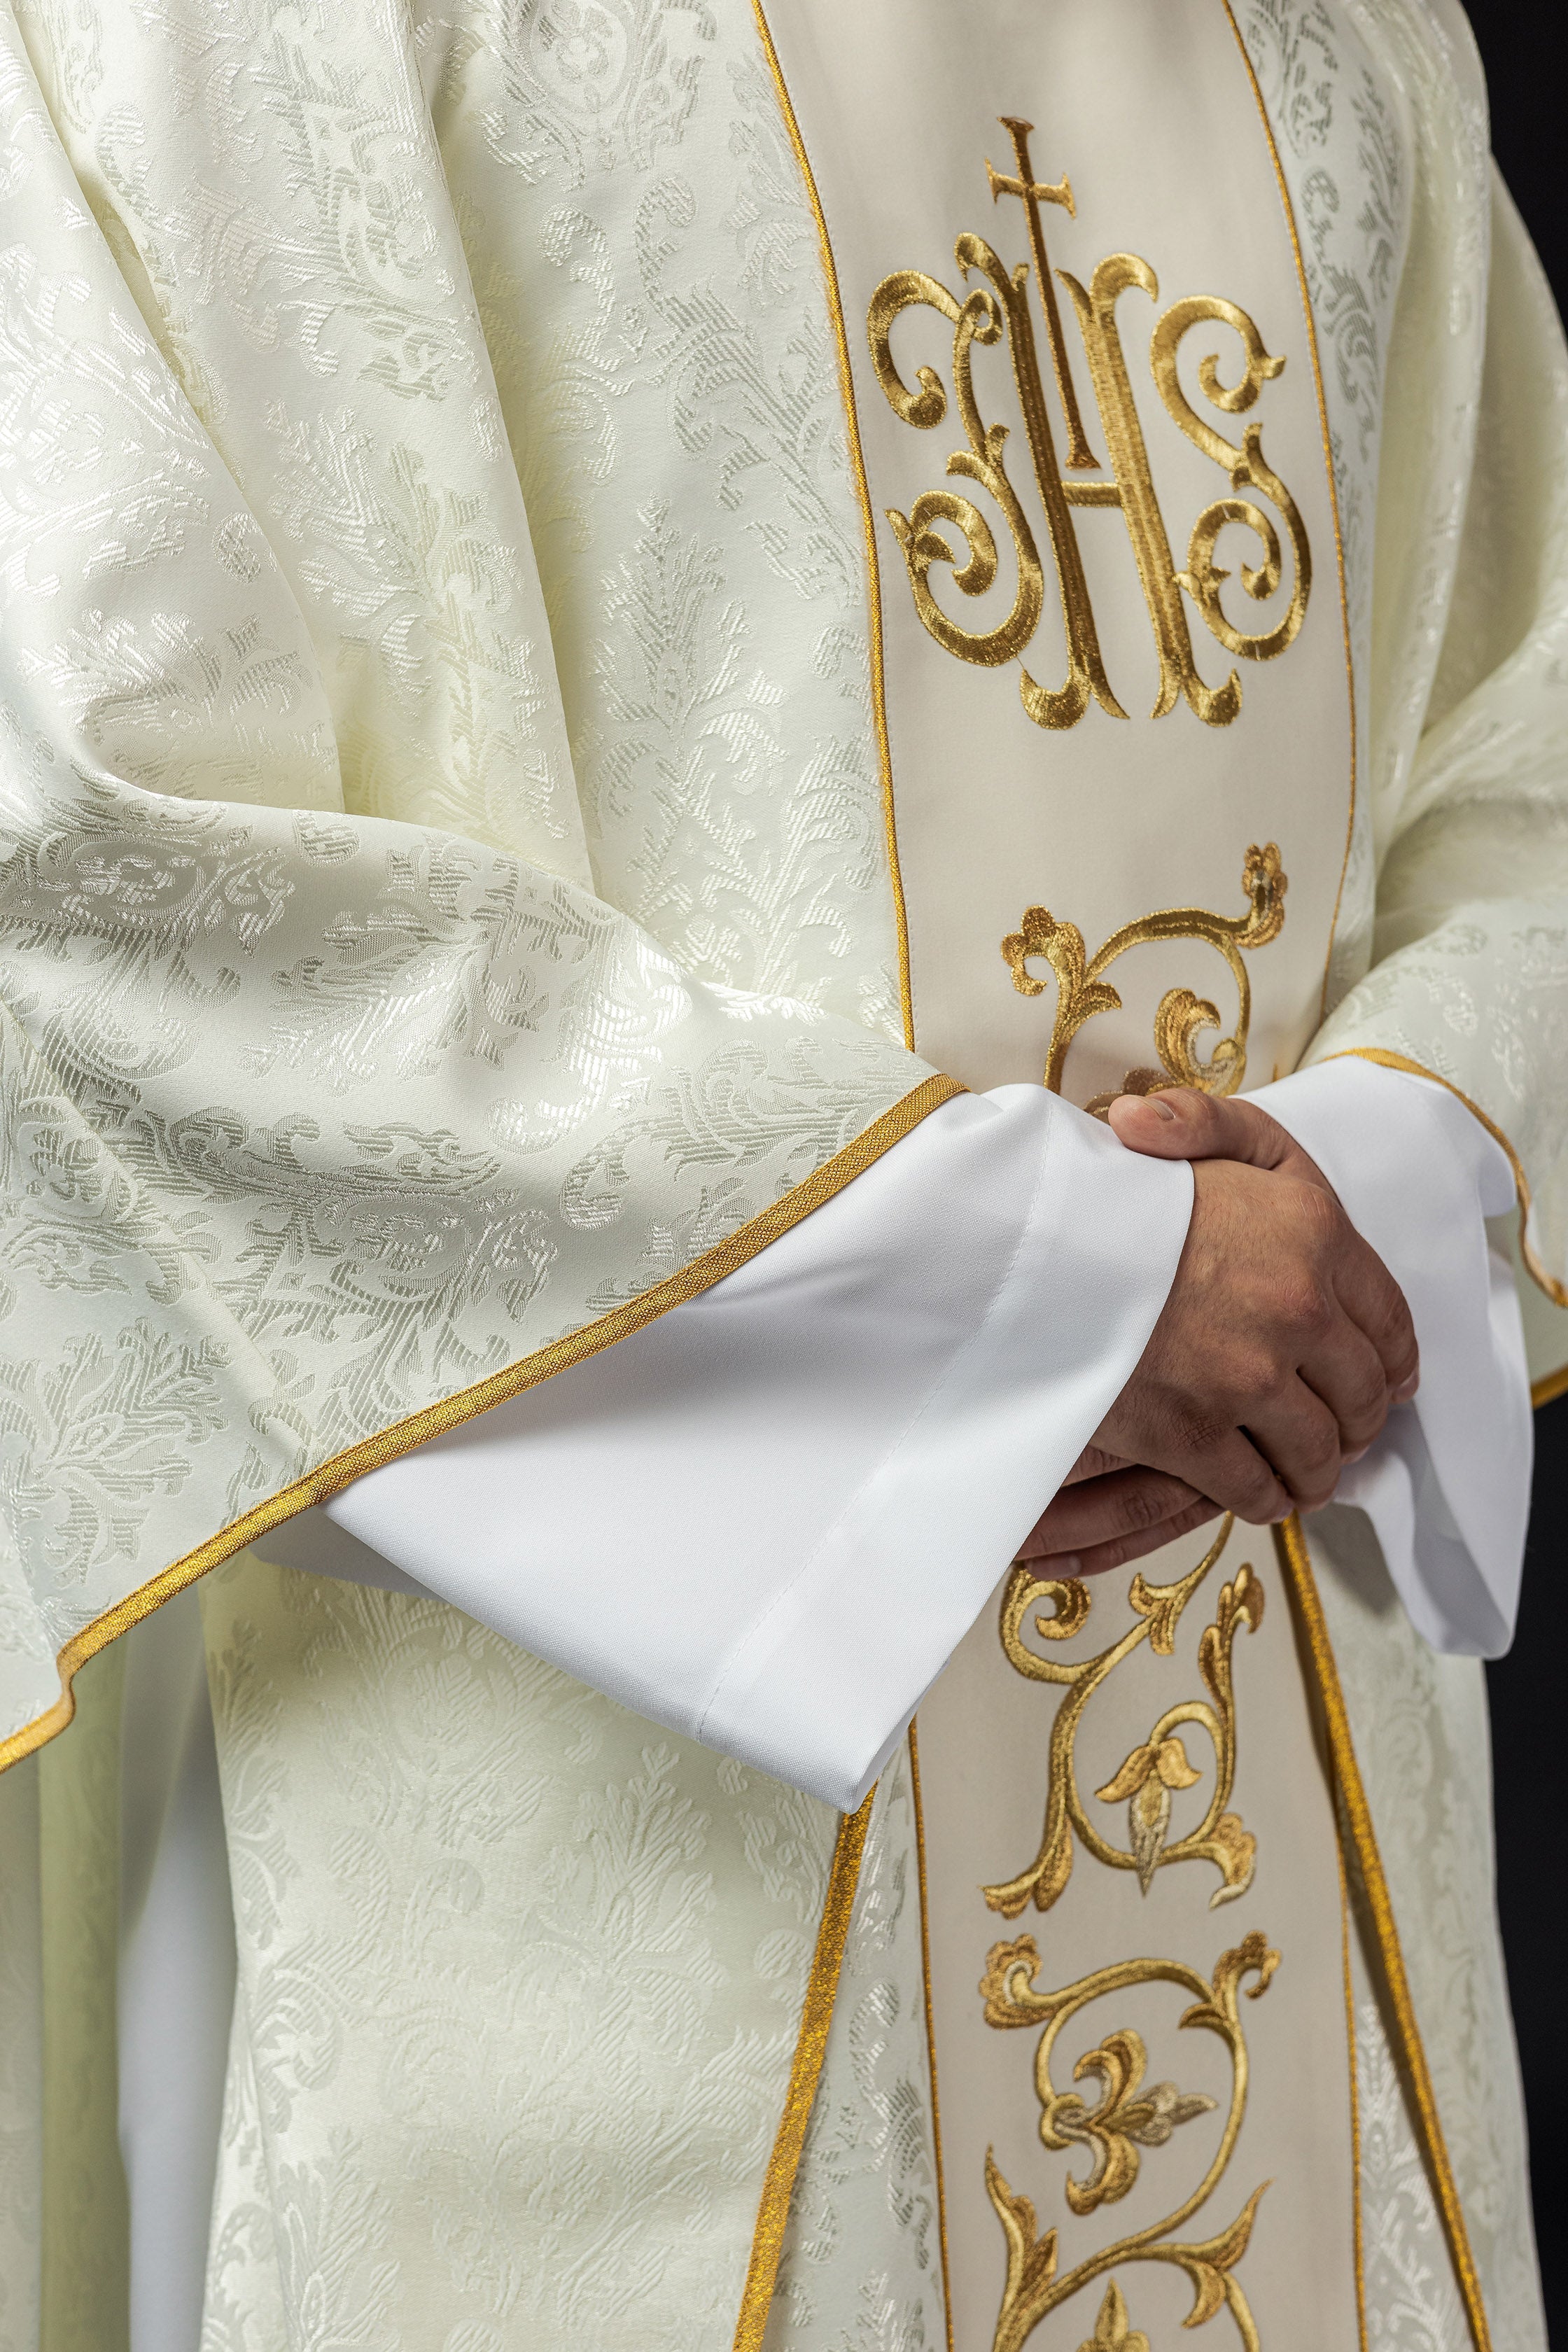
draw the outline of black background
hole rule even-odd
[[[1525,2085],[1531,2148],[1534,2210],[1552,2344],[1568,2348],[1568,2231],[1563,2225],[1568,2180],[1563,2119],[1568,2104],[1568,2041],[1556,2003],[1563,1965],[1557,1929],[1562,1912],[1561,1836],[1551,1825],[1563,1766],[1557,1728],[1564,1706],[1555,1613],[1558,1583],[1568,1562],[1568,1395],[1539,1411],[1531,1529],[1519,1631],[1510,1655],[1489,1667],[1498,1823],[1499,1901]],[[1562,59],[1564,17],[1561,0],[1478,0],[1469,11],[1489,78],[1494,152],[1551,277],[1562,309],[1568,310],[1568,173],[1564,167]]]

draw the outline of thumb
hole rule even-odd
[[[1292,1172],[1325,1182],[1313,1163],[1273,1117],[1242,1098],[1216,1098],[1194,1089],[1172,1087],[1146,1096],[1121,1095],[1110,1106],[1107,1119],[1123,1145],[1145,1156],[1192,1160],[1222,1158],[1269,1170],[1290,1168]]]

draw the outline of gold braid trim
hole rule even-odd
[[[746,1263],[829,1200],[941,1105],[966,1089],[951,1078],[940,1075],[925,1080],[778,1201],[681,1269],[611,1312],[333,1455],[219,1530],[72,1636],[57,1654],[62,1695],[42,1716],[0,1743],[0,1772],[66,1729],[74,1713],[73,1677],[89,1659],[215,1567],[293,1517],[326,1500],[357,1479],[645,1328],[672,1307],[700,1294]]]
[[[1532,1384],[1531,1392],[1532,1408],[1538,1409],[1552,1402],[1568,1391],[1568,1365],[1563,1365],[1552,1372],[1543,1376]]]
[[[1350,2116],[1352,2145],[1352,2182],[1351,2200],[1359,2352],[1369,2352],[1366,2317],[1364,2251],[1361,2190],[1362,2170],[1362,2139],[1359,2104],[1359,2082],[1355,2036],[1354,1992],[1352,1968],[1351,1937],[1352,1930],[1348,1878],[1342,1847],[1336,1827],[1335,1850],[1342,1909],[1342,1961],[1350,2085]]]
[[[899,958],[900,997],[906,1046],[914,1051],[915,1038],[907,913],[898,849],[895,797],[886,700],[880,578],[875,520],[860,437],[847,330],[835,256],[814,174],[762,1],[752,0],[753,17],[784,121],[816,228],[825,292],[834,339],[851,475],[860,512],[866,563],[871,709],[879,749],[884,825]]]
[[[1350,800],[1340,880],[1331,923],[1320,1001],[1320,1017],[1326,1020],[1332,955],[1353,838],[1358,795],[1358,720],[1342,528],[1318,336],[1300,240],[1288,185],[1263,92],[1230,0],[1221,0],[1257,109],[1269,155],[1294,259],[1315,391],[1334,540],[1342,629],[1350,715]]]
[[[733,2340],[733,2352],[759,2352],[768,2321],[797,2168],[825,2056],[875,1789],[854,1814],[841,1817],[783,2112],[762,2191],[746,2279]]]
[[[1441,2126],[1372,1819],[1353,1748],[1348,1717],[1328,1629],[1299,1517],[1273,1529],[1277,1554],[1296,1598],[1323,1705],[1334,1779],[1353,1845],[1375,1937],[1397,2053],[1476,2352],[1491,2352],[1491,2342],[1478,2275]]]
[[[929,1893],[916,1719],[910,1719],[909,1741],[920,1904],[922,1985],[931,2105],[931,2119],[945,2332],[947,2352],[954,2352],[944,2178],[938,2079],[938,2066],[931,1966],[929,1920]]]

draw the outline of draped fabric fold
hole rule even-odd
[[[411,51],[368,3],[300,50],[279,9],[268,42],[214,36],[198,58],[136,20],[27,16],[48,106],[11,15],[0,21],[5,171],[0,192],[0,1088],[4,1088],[5,1229],[0,1243],[0,1739],[61,1718],[56,1654],[183,1558],[321,1463],[618,1312],[700,1261],[719,1275],[772,1235],[781,1199],[807,1178],[821,1199],[952,1088],[797,968],[789,992],[731,966],[697,973],[594,891],[527,520]],[[227,93],[227,184],[183,152],[178,58]],[[173,317],[171,201],[215,238],[191,317]],[[358,87],[366,158],[356,172],[323,144],[338,69]],[[132,158],[113,107],[140,79],[169,144]],[[202,336],[237,340],[220,386]]]
[[[1413,170],[1411,222],[1389,346],[1377,503],[1375,616],[1371,635],[1370,762],[1359,818],[1377,876],[1367,971],[1332,1009],[1308,1057],[1361,1051],[1417,1067],[1457,1089],[1507,1142],[1526,1210],[1523,1252],[1533,1276],[1562,1304],[1568,1304],[1568,1203],[1562,1149],[1568,1134],[1560,1074],[1568,1041],[1568,703],[1563,661],[1568,632],[1568,353],[1550,291],[1514,206],[1489,161],[1484,93],[1468,28],[1455,11],[1433,15],[1399,5],[1363,25],[1405,107]]]

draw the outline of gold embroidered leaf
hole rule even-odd
[[[1262,1996],[1280,1961],[1280,1953],[1269,1947],[1262,1931],[1255,1928],[1245,1937],[1241,1944],[1222,1953],[1212,1974],[1212,2000],[1194,2004],[1180,2019],[1181,2027],[1203,2026],[1221,2033],[1228,2042],[1239,2031],[1237,2008],[1239,1983],[1243,1975],[1253,1972],[1258,1980],[1247,1990],[1252,2000]]]
[[[1171,1814],[1171,1791],[1156,1774],[1151,1774],[1137,1790],[1129,1805],[1129,1836],[1141,1889],[1147,1895],[1165,1843]]]
[[[1067,2200],[1074,2213],[1086,2216],[1102,2203],[1119,2202],[1137,2181],[1140,2167],[1138,2147],[1163,2147],[1177,2126],[1213,2108],[1215,2102],[1205,2094],[1182,2094],[1173,2083],[1161,2083],[1139,2095],[1148,2055],[1141,2036],[1131,2028],[1113,2032],[1077,2062],[1074,2079],[1097,2074],[1104,2087],[1099,2104],[1090,2110],[1075,2093],[1044,2097],[1040,2134],[1047,2147],[1064,2147],[1077,2142],[1091,2148],[1095,2159],[1090,2172],[1081,2181],[1069,2175],[1064,2185]]]
[[[1047,2308],[1057,2264],[1057,2240],[1054,2229],[1037,2238],[1035,2209],[1027,2195],[1015,2195],[988,2147],[984,2164],[987,2192],[1003,2227],[1007,2247],[1007,2273],[1003,2308],[1009,2320],[1008,2341],[1020,2346]]]
[[[1173,1791],[1189,1788],[1196,1784],[1203,1775],[1189,1763],[1183,1741],[1178,1735],[1171,1734],[1160,1741],[1154,1753],[1153,1767],[1166,1788]]]
[[[1131,2329],[1123,2296],[1113,2278],[1109,2284],[1098,2315],[1094,2336],[1079,2347],[1079,2352],[1150,2352],[1149,2339],[1144,2331]]]
[[[1149,1744],[1143,1744],[1131,1752],[1111,1780],[1095,1792],[1100,1801],[1114,1803],[1126,1801],[1143,1787],[1153,1769],[1154,1748]]]
[[[1171,2257],[1180,2263],[1194,2288],[1194,2306],[1182,2324],[1185,2329],[1199,2326],[1218,2313],[1226,2298],[1226,2276],[1246,2253],[1260,2198],[1271,2183],[1266,2180],[1256,2189],[1235,2221],[1214,2239],[1195,2244],[1171,2247]]]
[[[1250,1886],[1256,1866],[1257,1841],[1254,1834],[1245,1829],[1238,1815],[1226,1811],[1218,1819],[1202,1849],[1215,1861],[1222,1874],[1222,1884],[1210,1897],[1209,1908],[1215,1908],[1240,1896]]]

